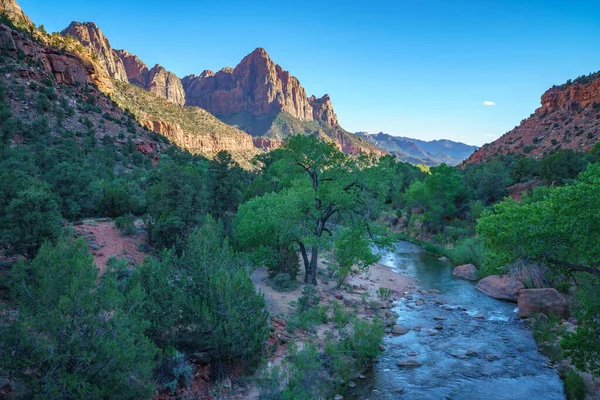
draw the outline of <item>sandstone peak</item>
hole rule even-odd
[[[29,18],[22,10],[18,3],[14,0],[0,0],[0,14],[5,14],[13,23],[18,24],[32,25],[33,23]]]
[[[139,59],[136,55],[132,54],[125,50],[115,50],[116,56],[120,58],[124,66],[128,80],[131,83],[135,85],[140,87],[145,88],[148,81],[149,70],[146,64]]]
[[[225,117],[246,112],[254,117],[269,116],[284,112],[301,121],[311,121],[316,120],[330,127],[337,127],[338,123],[329,96],[309,99],[297,78],[273,62],[264,48],[258,47],[242,59],[240,63],[234,68],[225,68],[218,72],[206,71],[199,76],[191,75],[184,78],[183,83],[186,94],[187,104],[201,107],[218,116]]]
[[[68,34],[78,39],[96,58],[100,65],[104,67],[111,78],[121,81],[127,81],[127,75],[123,63],[120,58],[116,56],[108,40],[96,24],[92,22],[88,22],[82,23],[74,21],[65,29],[61,33],[63,36]]]
[[[185,102],[185,94],[179,78],[158,64],[151,69],[135,55],[125,50],[114,50],[105,36],[96,24],[92,22],[81,23],[73,22],[60,34],[64,35],[69,34],[76,38],[95,56],[96,60],[107,72],[110,77],[118,81],[129,82],[164,98],[168,101],[183,106]]]
[[[247,56],[257,56],[265,58],[270,58],[268,54],[265,49],[261,47],[258,47]]]

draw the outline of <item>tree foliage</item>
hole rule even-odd
[[[223,237],[222,227],[209,216],[201,228],[193,231],[187,241],[181,256],[177,256],[172,250],[164,252],[158,260],[148,260],[137,269],[129,284],[134,290],[139,284],[148,296],[139,314],[146,316],[150,322],[148,333],[162,348],[169,344],[186,351],[209,351],[213,357],[212,367],[216,378],[222,377],[226,367],[238,364],[253,365],[261,358],[264,342],[268,335],[267,318],[263,296],[257,293],[245,270],[242,260]]]
[[[19,171],[0,170],[0,181],[4,183],[0,188],[0,244],[3,240],[14,251],[31,259],[45,240],[56,240],[62,230],[62,217],[54,195],[46,184]]]
[[[478,223],[477,230],[484,238],[486,253],[486,263],[489,267],[500,269],[520,259],[527,259],[545,263],[562,273],[579,276],[583,283],[580,289],[583,299],[581,309],[582,316],[586,321],[575,334],[568,335],[564,342],[575,365],[581,368],[588,368],[598,374],[600,370],[600,349],[597,345],[600,339],[597,321],[598,315],[598,284],[600,280],[600,200],[600,164],[591,164],[587,170],[579,176],[578,180],[567,186],[551,188],[545,191],[546,195],[535,201],[525,201],[521,204],[511,200],[497,204],[492,210],[484,214]]]
[[[98,272],[83,240],[60,239],[55,248],[47,242],[42,246],[37,256],[30,264],[19,263],[11,273],[14,305],[18,308],[18,313],[12,314],[14,318],[7,318],[9,313],[3,314],[5,320],[0,323],[1,335],[0,358],[3,369],[23,380],[34,398],[70,399],[75,398],[98,399],[113,398],[130,399],[149,398],[152,393],[151,375],[155,346],[143,334],[145,323],[135,311],[145,299],[139,288],[132,289],[126,297],[118,291],[116,279],[110,273],[95,284]]]
[[[457,211],[462,203],[461,200],[465,194],[466,189],[464,185],[462,176],[453,168],[444,164],[430,169],[430,174],[424,180],[415,182],[411,185],[405,193],[405,200],[408,207],[418,209],[423,215],[425,228],[434,233],[444,229],[447,222],[456,217]]]
[[[344,229],[358,230],[362,233],[354,235],[358,249],[362,243],[377,240],[380,236],[373,223],[381,209],[384,187],[381,183],[381,170],[377,169],[373,160],[365,157],[356,159],[343,154],[332,144],[311,136],[296,135],[290,138],[275,157],[277,161],[268,165],[271,171],[276,170],[272,179],[284,188],[255,198],[240,206],[235,225],[241,247],[254,249],[264,256],[276,254],[278,246],[295,244],[300,251],[305,269],[305,283],[316,284],[319,250],[332,244],[333,232],[343,224]]]

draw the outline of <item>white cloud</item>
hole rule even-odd
[[[483,105],[486,106],[496,106],[496,103],[492,101],[487,101],[487,100],[483,102]]]
[[[497,135],[495,134],[487,134],[484,136],[489,137],[497,137]]]

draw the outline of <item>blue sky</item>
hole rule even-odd
[[[115,49],[126,48],[151,66],[158,63],[181,76],[235,65],[256,47],[264,47],[274,60],[298,78],[309,94],[330,94],[342,127],[351,131],[383,132],[428,140],[446,138],[478,145],[492,141],[518,124],[538,107],[541,94],[550,86],[600,69],[600,1],[476,1],[454,0],[371,1],[305,0],[301,1],[233,0],[194,1],[188,0],[155,1],[121,0],[19,0],[21,7],[37,24],[44,24],[49,32],[62,30],[72,21],[93,21],[102,29]],[[484,106],[485,101],[496,104]]]

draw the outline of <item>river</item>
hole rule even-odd
[[[525,328],[516,313],[516,304],[493,299],[475,289],[473,283],[452,277],[452,266],[425,252],[422,248],[407,242],[398,242],[396,250],[384,253],[380,262],[418,281],[419,288],[439,290],[439,294],[414,294],[413,299],[404,299],[397,303],[395,310],[400,314],[397,323],[410,329],[407,334],[384,339],[385,350],[372,370],[350,398],[355,399],[439,399],[542,400],[565,399],[562,382],[556,370],[547,366],[548,359],[537,351],[537,347],[530,331]],[[398,361],[417,360],[421,366],[411,367],[398,367]],[[425,302],[421,305],[415,305],[419,299]]]

